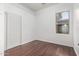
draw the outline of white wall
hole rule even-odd
[[[22,44],[29,42],[33,40],[34,40],[34,27],[35,21],[35,17],[33,12],[27,8],[23,8],[21,5],[15,4],[4,4],[5,8],[5,10],[3,11],[15,14],[22,16]]]
[[[37,34],[37,39],[40,40],[50,42],[57,44],[59,44],[64,45],[72,47],[73,45],[72,31],[72,13],[73,9],[72,11],[73,5],[74,4],[59,4],[57,5],[53,5],[49,7],[42,9],[38,11],[37,12],[37,29],[38,31],[37,32],[38,36]],[[70,33],[68,34],[57,34],[56,31],[56,19],[54,18],[56,18],[55,14],[58,12],[62,12],[60,11],[70,11]]]
[[[73,36],[74,40],[74,47],[75,51],[79,57],[79,45],[78,47],[79,41],[79,4],[74,4],[74,10],[73,17],[74,15],[73,20],[74,18],[73,25],[74,26],[73,30],[74,28],[73,32],[74,32],[73,34],[74,38]]]
[[[5,29],[4,26],[4,14],[1,10],[0,13],[0,56],[3,55],[4,49],[4,37],[5,39],[4,35],[5,37],[4,32],[5,34],[4,29]]]
[[[0,4],[0,56],[3,56],[4,54],[4,41],[5,35],[4,32],[5,34],[4,29],[5,29],[4,24],[4,10],[3,12],[4,7],[3,4]]]

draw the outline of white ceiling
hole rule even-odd
[[[36,11],[42,8],[49,7],[47,6],[58,4],[56,3],[20,3],[22,6],[27,7],[34,11]]]

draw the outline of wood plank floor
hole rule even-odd
[[[64,45],[59,45],[51,43],[41,41],[35,40],[34,41],[24,44],[20,46],[17,46],[17,47],[6,50],[4,54],[6,55],[4,56],[76,56],[76,55],[72,47],[62,46]]]

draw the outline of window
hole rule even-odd
[[[69,32],[69,23],[70,15],[69,11],[66,11],[62,12],[56,13],[56,33],[68,34]]]

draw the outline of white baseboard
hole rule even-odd
[[[79,56],[79,55],[74,47],[73,48],[77,56]]]
[[[42,38],[38,39],[38,40],[48,42],[56,44],[61,45],[68,46],[69,47],[73,47],[73,45],[63,44],[60,42],[53,41],[48,39],[40,39]],[[49,40],[50,41],[48,41],[48,40]]]
[[[0,51],[0,56],[4,56],[4,51]]]

